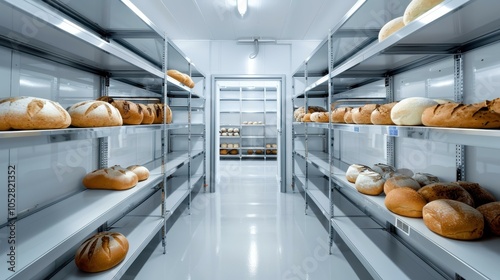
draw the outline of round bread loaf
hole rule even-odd
[[[263,155],[263,151],[259,149],[257,149],[256,151],[255,149],[255,154],[261,155],[262,153]]]
[[[233,149],[228,152],[232,155],[237,155],[238,154],[238,150],[234,149]]]
[[[415,189],[404,187],[400,188],[396,188],[386,195],[384,202],[386,207],[392,212],[402,216],[418,218],[422,217],[422,211],[423,207],[428,203]]]
[[[405,26],[403,19],[403,17],[402,16],[393,19],[388,22],[380,29],[378,37],[379,42],[384,40],[391,35],[400,29]]]
[[[154,122],[155,117],[154,113],[153,108],[147,106],[147,105],[139,103],[136,104],[141,108],[143,114],[143,118],[141,124],[146,124],[144,125],[151,124]]]
[[[266,150],[266,154],[270,155],[271,153],[272,155],[272,150]]]
[[[231,149],[234,148],[234,144],[230,143],[228,145],[227,143],[227,148]]]
[[[233,131],[235,133],[239,133],[240,132],[239,128],[234,128]]]
[[[128,167],[127,168],[127,169],[133,172],[137,175],[138,179],[138,181],[143,181],[148,179],[150,174],[149,170],[145,167],[140,165],[133,165]]]
[[[367,104],[363,106],[352,110],[352,115],[353,121],[357,124],[372,124],[371,119],[371,115],[376,108],[380,106],[381,105],[375,104]]]
[[[277,148],[277,144],[273,143],[272,146],[272,148]]]
[[[437,5],[444,1],[445,0],[414,0],[409,3],[409,4],[405,10],[403,17],[403,21],[405,25],[409,24],[409,23],[425,13]]]
[[[349,182],[354,183],[355,183],[358,176],[362,171],[369,169],[369,167],[364,165],[357,164],[353,164],[349,166],[346,172],[346,178]]]
[[[306,113],[302,118],[302,122],[311,122],[310,116],[311,118],[311,113]]]
[[[118,109],[123,120],[123,124],[130,125],[136,125],[141,124],[143,119],[143,115],[142,108],[135,103],[129,101],[123,100],[114,99],[108,96],[104,96],[97,99],[97,100],[107,102],[113,106]]]
[[[250,155],[254,154],[254,151],[252,149],[248,149],[247,152],[248,155]]]
[[[331,122],[334,123],[345,123],[345,119],[344,119],[346,112],[352,110],[352,108],[350,107],[343,107],[341,108],[337,108],[332,111],[331,116]]]
[[[237,132],[234,132],[233,135],[234,136],[238,136],[241,135]]]
[[[238,143],[234,143],[233,146],[233,148],[239,148],[239,144]]]
[[[385,178],[387,177],[388,178],[387,174],[394,173],[396,169],[393,167],[389,165],[381,163],[376,163],[372,168],[372,170],[380,174]]]
[[[347,110],[344,115],[344,123],[350,124],[354,124],[354,121],[352,115],[352,110],[354,110],[354,108],[350,110]]]
[[[482,214],[474,208],[464,203],[458,201],[446,199],[438,199],[440,200],[431,201],[423,207],[423,220],[426,226],[432,231],[442,236],[454,239],[463,240],[471,240],[481,238],[484,230],[484,219]]]
[[[387,179],[386,180],[384,184],[384,191],[385,195],[387,195],[393,190],[399,188],[410,188],[416,191],[420,189],[421,187],[419,183],[417,181],[410,177],[402,175],[397,175]]]
[[[455,182],[467,191],[471,196],[474,202],[474,205],[476,208],[484,204],[497,201],[495,197],[489,192],[486,189],[482,187],[477,183],[462,181]]]
[[[221,128],[220,131],[223,132],[227,132],[227,128]]]
[[[227,132],[223,132],[222,131],[221,136],[228,136],[228,133]]]
[[[99,169],[85,175],[83,179],[83,184],[86,188],[91,189],[123,190],[129,189],[137,185],[138,181],[138,176],[133,172],[120,166],[116,165],[108,168]]]
[[[220,149],[220,155],[227,155],[228,154],[228,150],[226,149]]]
[[[500,202],[492,202],[490,203],[484,204],[478,207],[477,209],[483,216],[485,221],[486,227],[488,231],[496,235],[500,236]]]
[[[445,183],[441,182],[439,183],[435,183],[421,187],[418,191],[428,202],[440,199],[447,199],[459,201],[471,206],[474,207],[474,202],[470,194],[462,187],[455,183]]]
[[[391,111],[393,107],[398,103],[396,102],[391,102],[393,103],[384,104],[377,107],[372,113],[370,117],[370,120],[372,124],[379,125],[394,125],[394,123],[391,118]]]
[[[234,129],[232,128],[228,128],[227,131],[229,133],[233,133],[234,131]]]
[[[300,107],[294,110],[294,120],[298,122],[300,122],[302,118],[303,114],[305,114],[305,110],[304,107]],[[243,124],[247,124],[248,122],[244,121],[246,122],[243,122]]]
[[[147,105],[152,107],[154,112],[155,112],[155,119],[153,123],[156,124],[161,124],[163,123],[164,105],[161,103],[157,103]],[[166,122],[164,123],[168,124],[172,123],[172,112],[169,106],[167,104],[166,109]]]
[[[271,144],[266,144],[266,148],[271,148]]]
[[[95,101],[85,101],[79,102],[71,106],[68,111],[71,117],[71,125],[77,127],[94,127],[117,126],[121,126],[123,123],[122,118],[119,111],[115,107],[108,103],[103,101]]]
[[[71,118],[69,113],[58,103],[47,99],[22,96],[20,97],[8,98],[0,101],[0,131],[14,129],[60,129],[67,128],[71,123]]]
[[[374,171],[368,169],[361,172],[357,177],[355,182],[355,186],[358,192],[368,195],[375,195],[373,196],[379,195],[383,192],[383,188],[385,181],[380,174]]]
[[[391,118],[395,125],[422,125],[422,115],[425,109],[429,107],[433,106],[437,104],[437,102],[431,99],[422,97],[411,97],[402,100],[395,105],[391,111]]]
[[[224,148],[228,148],[228,144],[226,143],[222,143],[220,146],[220,147],[226,149]]]
[[[330,118],[329,113],[327,112],[313,112],[310,117],[311,121],[316,122],[326,123],[329,122]]]
[[[431,184],[440,182],[438,177],[428,173],[415,173],[412,178],[416,180],[420,185],[422,187]]]
[[[75,255],[75,265],[81,270],[85,272],[99,272],[111,269],[125,259],[129,248],[129,243],[125,236],[116,232],[102,232],[96,234],[83,242],[78,249]]]
[[[276,149],[272,149],[272,154],[277,155],[278,154],[278,150]]]

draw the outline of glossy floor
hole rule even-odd
[[[156,248],[134,279],[217,280],[239,280],[252,279],[267,280],[288,279],[292,280],[305,279],[321,280],[326,279],[359,279],[354,271],[339,251],[335,247],[332,255],[328,255],[328,235],[312,212],[304,215],[304,199],[297,193],[280,194],[276,178],[277,170],[276,161],[221,161],[221,180],[216,193],[201,193],[193,201],[190,216],[186,210],[167,234],[167,253],[163,255],[161,245]]]

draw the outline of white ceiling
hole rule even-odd
[[[248,13],[242,18],[238,13],[236,7],[236,0],[132,0],[142,11],[162,29],[166,32],[168,37],[174,40],[235,40],[245,38],[259,37],[265,39],[288,40],[321,40],[327,38],[328,30],[336,25],[341,18],[357,0],[248,0]]]

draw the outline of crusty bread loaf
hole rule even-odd
[[[47,99],[22,96],[20,97],[8,98],[0,101],[0,130],[19,129],[58,129],[67,128],[71,123],[71,118],[68,112],[58,103]]]
[[[310,116],[311,118],[311,113],[305,113],[307,114],[303,114],[305,115],[303,116],[301,121],[304,122],[311,122]]]
[[[355,183],[358,176],[361,172],[365,170],[370,169],[369,167],[364,165],[358,164],[353,164],[349,166],[346,172],[346,178],[349,182],[354,183]]]
[[[420,173],[418,172],[414,174],[412,178],[416,180],[420,185],[422,187],[431,184],[440,182],[439,178],[437,176],[427,173]]]
[[[125,100],[121,100],[112,98],[107,96],[104,96],[97,99],[97,100],[107,102],[117,108],[123,120],[123,124],[130,125],[136,125],[141,124],[143,119],[143,115],[142,108],[135,103]]]
[[[71,125],[77,127],[94,127],[117,126],[121,126],[123,123],[122,118],[119,111],[115,107],[108,103],[103,101],[96,101],[93,100],[89,101],[85,101],[79,102],[71,106],[68,110],[71,117]]]
[[[434,7],[444,1],[445,0],[414,0],[409,3],[409,4],[405,10],[403,17],[403,21],[406,26],[408,24]]]
[[[380,174],[385,178],[388,178],[391,177],[386,174],[393,173],[397,170],[394,167],[386,164],[381,163],[377,163],[372,166],[372,170]]]
[[[444,127],[471,128],[500,128],[500,111],[494,111],[495,106],[493,106],[493,101],[486,101],[469,105],[454,103],[439,104],[428,108],[422,113],[422,123],[427,126]]]
[[[403,187],[414,189],[416,192],[421,187],[419,183],[417,181],[410,177],[402,175],[397,175],[386,179],[386,180],[384,184],[384,192],[387,196],[392,190],[399,188],[405,188]]]
[[[263,151],[260,149],[256,149],[255,152],[255,154],[259,155],[263,154]]]
[[[400,29],[405,26],[403,19],[403,17],[402,16],[393,19],[388,22],[381,28],[379,32],[378,37],[379,42],[384,40],[391,35]]]
[[[404,187],[400,188],[396,188],[386,195],[384,202],[385,206],[392,212],[402,216],[418,218],[422,217],[422,211],[423,207],[428,203],[415,189]]]
[[[250,155],[254,154],[254,151],[252,149],[248,149],[247,152],[248,155]]]
[[[96,234],[83,242],[78,249],[75,255],[75,265],[81,270],[85,272],[99,272],[111,269],[125,259],[129,248],[129,244],[127,238],[119,232],[102,232]]]
[[[229,154],[233,155],[237,155],[238,154],[238,150],[234,149],[232,150],[231,151],[230,149]]]
[[[140,165],[134,165],[127,167],[127,169],[135,173],[138,177],[138,181],[143,181],[148,179],[150,174],[149,170],[145,167]]]
[[[116,165],[111,167],[107,168],[98,169],[85,175],[83,179],[83,184],[86,188],[91,189],[123,190],[129,189],[137,185],[138,181],[138,176],[133,172],[120,166]]]
[[[350,110],[346,110],[345,114],[344,115],[344,123],[350,124],[354,124],[354,122],[352,114],[352,110],[353,110],[355,109],[353,108]]]
[[[155,112],[155,119],[153,123],[156,124],[162,124],[163,122],[163,117],[164,111],[163,109],[164,107],[162,103],[156,103],[158,104],[154,104],[148,105],[152,107],[154,112]],[[172,112],[169,106],[167,104],[166,107],[166,124],[168,124],[172,123]]]
[[[313,112],[310,117],[311,121],[316,122],[326,123],[329,122],[330,118],[329,113],[327,112]]]
[[[481,238],[484,230],[484,224],[483,215],[476,209],[464,203],[458,201],[446,199],[440,199],[428,203],[423,208],[423,220],[426,226],[432,231],[442,236],[460,240],[471,240]]]
[[[351,114],[352,112],[352,118],[355,124],[372,124],[371,121],[371,115],[374,110],[381,105],[375,104],[367,104],[363,106],[360,106],[362,107],[352,109]]]
[[[439,183],[435,183],[421,187],[418,191],[428,202],[440,199],[447,199],[459,201],[474,207],[474,202],[470,194],[462,187],[455,183],[445,183],[441,182]]]
[[[397,103],[391,110],[391,118],[395,125],[422,125],[422,115],[425,109],[439,103],[431,99],[422,97],[409,97],[411,98],[406,98]]]
[[[393,125],[394,123],[391,118],[391,111],[393,107],[398,103],[396,102],[391,102],[393,103],[384,104],[377,107],[372,113],[370,117],[370,120],[372,124],[379,125]]]
[[[228,154],[228,150],[226,149],[220,149],[220,155],[227,155]]]
[[[194,86],[194,83],[190,76],[177,70],[171,69],[169,70],[167,70],[167,75],[173,78],[183,84],[191,88],[195,87]]]
[[[368,169],[361,172],[357,177],[355,182],[355,186],[358,192],[368,195],[375,195],[373,196],[380,195],[383,191],[383,187],[385,181],[380,174],[370,169]]]
[[[183,73],[182,75],[184,76],[184,84],[190,88],[194,88],[195,84],[191,77],[188,75]]]
[[[477,210],[483,215],[485,221],[486,227],[488,231],[496,235],[500,236],[500,202],[489,202],[491,203],[484,204],[478,207],[477,206]]]
[[[342,108],[337,108],[332,111],[331,116],[331,122],[334,123],[345,123],[344,117],[347,111],[349,111],[353,109],[350,107],[340,107]]]
[[[458,181],[457,184],[463,188],[470,194],[473,199],[474,203],[474,205],[476,208],[484,204],[485,204],[496,201],[496,198],[488,191],[477,183],[471,182],[462,181]]]
[[[155,117],[154,113],[153,108],[146,105],[145,104],[137,103],[137,104],[141,109],[143,114],[143,118],[141,124],[152,124],[154,121]]]

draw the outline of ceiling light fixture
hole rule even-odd
[[[242,18],[246,13],[248,8],[248,0],[237,0],[237,9],[238,11]]]

